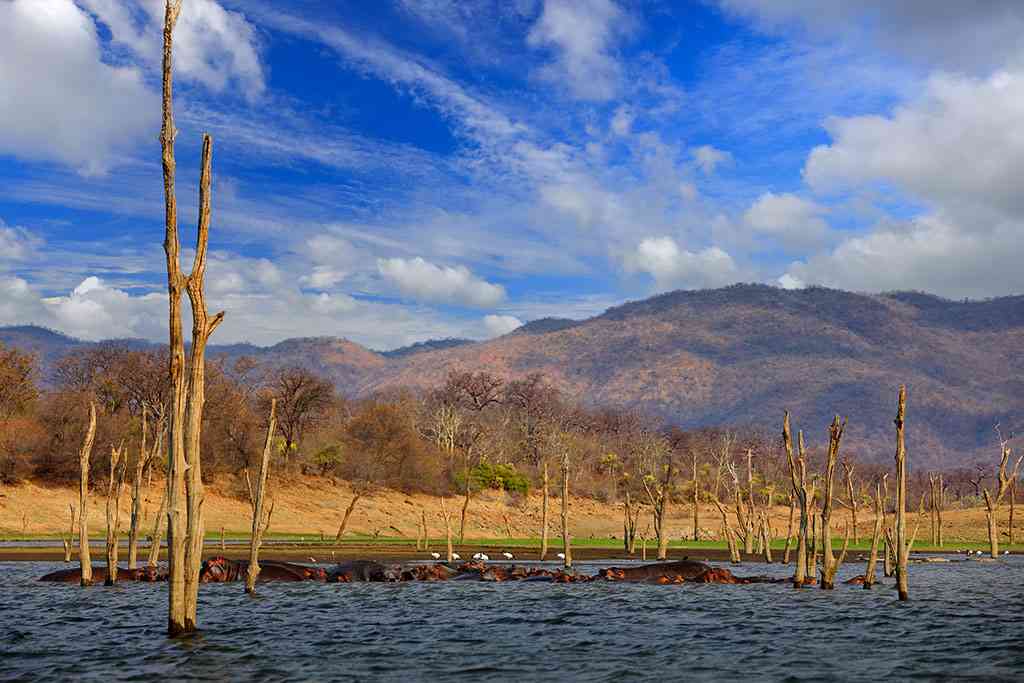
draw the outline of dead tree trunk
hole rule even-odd
[[[210,222],[212,137],[204,133],[201,162],[197,240],[191,273],[187,277],[181,269],[175,182],[176,168],[174,142],[172,55],[173,32],[182,7],[182,0],[166,0],[163,34],[162,77],[162,125],[160,134],[165,201],[165,249],[168,278],[169,326],[169,374],[171,390],[168,466],[168,634],[174,636],[194,632],[197,628],[197,598],[205,528],[203,522],[204,490],[202,480],[200,441],[205,393],[205,352],[208,339],[224,318],[223,311],[210,318],[205,303],[204,286]],[[181,315],[181,299],[183,291],[189,295],[193,322],[191,352],[187,377]]]
[[[878,556],[878,552],[884,521],[884,505],[881,484],[877,482],[874,502],[875,514],[875,521],[869,557],[865,574],[865,578],[864,585],[865,589],[870,589],[876,580],[876,571]]]
[[[442,497],[440,500],[442,514],[445,526],[446,536],[446,562],[451,563],[453,560],[453,554],[452,532],[450,515],[446,505],[445,499]]]
[[[854,543],[859,543],[858,518],[858,513],[859,503],[857,498],[853,479],[855,466],[850,461],[844,461],[842,465],[844,469],[845,483],[849,500],[849,504],[853,529],[853,537]]]
[[[793,535],[794,520],[797,501],[796,493],[790,493],[790,506],[784,552],[783,564],[790,564],[790,559],[791,543]]]
[[[901,386],[899,392],[897,415],[895,421],[897,436],[897,442],[895,460],[896,464],[897,490],[896,517],[896,542],[897,562],[896,571],[898,595],[901,602],[909,599],[908,585],[908,550],[906,534],[906,504],[907,486],[906,477],[905,424],[906,388]]]
[[[818,526],[820,519],[816,510],[812,509],[810,517],[810,528],[809,551],[807,555],[807,561],[806,576],[815,582],[817,575],[818,553],[818,545],[819,541],[818,530]]]
[[[276,428],[276,399],[272,399],[264,448],[257,476],[256,486],[252,484],[247,469],[246,480],[248,485],[252,512],[251,539],[250,546],[249,565],[247,571],[245,592],[251,594],[255,592],[255,586],[260,570],[258,559],[259,552],[263,537],[270,523],[270,514],[264,519],[263,509],[266,493],[267,481],[274,435]]]
[[[695,542],[699,541],[699,490],[698,466],[696,450],[693,451],[692,458],[692,480],[693,528],[693,539]]]
[[[814,493],[813,483],[808,481],[807,474],[806,455],[802,431],[798,431],[798,456],[794,459],[789,413],[784,414],[783,435],[783,440],[790,472],[793,493],[798,501],[800,512],[800,524],[797,545],[797,556],[793,582],[795,588],[801,588],[806,584],[809,550],[807,544],[810,507],[813,501]]]
[[[463,502],[461,510],[459,534],[459,540],[460,544],[464,544],[467,514],[471,496],[471,479],[469,469],[467,464],[466,477],[466,483]]]
[[[836,561],[832,548],[831,519],[833,501],[835,472],[838,459],[840,444],[845,428],[845,419],[841,422],[839,416],[835,416],[830,428],[821,516],[820,520],[823,549],[823,567],[821,585],[821,589],[833,589],[835,577],[841,563]]]
[[[96,429],[96,410],[94,401],[90,401],[89,414],[89,422],[85,438],[80,453],[79,547],[81,586],[88,586],[92,584],[92,568],[87,524],[88,514],[89,464]]]
[[[761,534],[762,548],[764,560],[767,564],[771,564],[773,560],[771,549],[771,529],[768,512],[762,512],[761,521]]]
[[[992,558],[998,558],[999,542],[997,515],[999,506],[1004,496],[1010,489],[1012,484],[1018,477],[1024,455],[1019,456],[1010,474],[1006,471],[1011,454],[1011,449],[1008,445],[1008,440],[1004,440],[997,424],[996,430],[999,435],[1001,454],[1000,464],[997,470],[996,490],[993,494],[987,487],[983,488],[982,492],[986,508],[986,514],[988,525],[990,548],[990,554]]]
[[[358,501],[361,497],[362,493],[354,490],[353,496],[345,511],[337,533],[335,537],[335,544],[340,543],[350,518]]]
[[[747,493],[747,512],[746,510],[747,522],[744,528],[744,552],[750,554],[754,552],[755,530],[755,521],[756,511],[753,487],[753,467],[752,462],[753,454],[752,449],[748,448],[746,453]]]
[[[72,558],[72,550],[74,541],[75,529],[75,509],[73,504],[69,504],[70,518],[69,532],[66,538],[63,538],[64,552],[64,562],[70,563]]]
[[[162,447],[163,431],[163,419],[158,420],[155,432],[155,442],[151,451],[147,451],[147,408],[144,404],[142,412],[142,437],[138,460],[135,467],[132,488],[132,503],[129,534],[128,555],[128,570],[135,569],[137,565],[138,540],[142,521],[141,509],[142,497],[141,492],[143,475],[146,469],[159,453]]]
[[[162,531],[162,522],[167,512],[167,492],[165,486],[161,499],[160,507],[155,519],[151,540],[150,550],[147,565],[150,567],[157,567],[161,545]]]
[[[667,520],[668,501],[673,473],[673,462],[670,457],[667,462],[663,481],[652,489],[645,476],[641,480],[652,506],[654,528],[658,543],[657,560],[665,560],[667,556],[668,539]]]
[[[424,509],[421,509],[421,519],[423,538],[423,550],[427,551],[430,549],[429,542],[429,531],[428,529],[426,513]]]
[[[540,561],[544,561],[548,550],[549,509],[549,471],[547,459],[542,464],[542,523],[541,536]]]
[[[720,513],[722,518],[722,532],[726,542],[730,555],[730,561],[734,564],[741,564],[741,558],[739,549],[729,524],[728,519],[728,513],[726,509],[716,497],[713,501]]]
[[[107,574],[104,585],[111,586],[116,584],[118,573],[118,558],[120,511],[120,497],[122,492],[126,467],[126,457],[124,446],[112,447],[106,501],[106,556]]]
[[[634,537],[636,533],[635,520],[632,511],[631,493],[627,487],[624,494],[623,511],[624,516],[623,523],[624,532],[623,541],[625,552],[629,553],[632,546]]]
[[[936,476],[929,472],[929,515],[931,542],[934,547],[939,547],[939,525],[937,521],[938,508],[937,483]]]
[[[1008,526],[1008,543],[1012,546],[1015,542],[1014,520],[1015,506],[1015,494],[1017,479],[1015,478],[1011,484],[1009,492],[1010,499]]]
[[[562,481],[561,512],[562,530],[563,552],[564,556],[563,563],[566,568],[572,568],[572,558],[571,537],[569,529],[569,460],[568,453],[564,452],[562,458]]]

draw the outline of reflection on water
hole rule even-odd
[[[402,584],[265,584],[255,599],[244,594],[242,584],[204,585],[200,594],[202,635],[181,642],[164,637],[166,585],[126,583],[113,588],[39,584],[35,579],[63,563],[0,563],[0,678],[111,679],[409,679],[443,678],[632,680],[651,679],[879,680],[883,677],[1024,680],[1024,559],[1015,556],[995,563],[965,562],[911,566],[911,602],[898,604],[890,582],[871,591],[840,585],[832,592],[763,584],[744,586],[700,585],[489,583],[465,582]],[[735,569],[737,574],[789,574],[787,567],[754,565]],[[863,564],[845,566],[840,580],[862,571]]]

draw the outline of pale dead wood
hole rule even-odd
[[[831,522],[836,468],[842,436],[845,430],[846,422],[837,415],[830,426],[829,431],[829,444],[827,455],[821,514],[821,530],[823,550],[823,567],[821,585],[822,589],[834,589],[834,580],[841,563],[836,561],[832,547]]]
[[[70,518],[70,522],[68,535],[65,537],[62,533],[62,540],[64,548],[64,562],[68,563],[71,562],[72,556],[72,550],[74,541],[75,527],[75,509],[73,504],[69,504]]]
[[[730,555],[730,559],[732,563],[737,564],[741,562],[740,552],[731,527],[728,520],[728,513],[726,509],[717,498],[713,498],[713,502],[721,514],[723,534],[725,538]]]
[[[787,410],[784,415],[783,434],[783,441],[790,473],[792,489],[800,508],[800,523],[797,541],[797,555],[793,583],[796,588],[802,588],[806,582],[809,559],[808,539],[810,516],[810,509],[814,496],[814,485],[808,478],[805,446],[802,431],[798,431],[798,453],[796,459],[794,456],[789,414]]]
[[[844,471],[844,479],[849,500],[847,507],[850,509],[853,529],[853,538],[855,543],[859,542],[858,521],[858,511],[860,507],[854,484],[854,478],[855,464],[845,459],[842,463]],[[837,500],[842,503],[841,499],[837,498]]]
[[[569,479],[570,471],[568,449],[563,451],[561,468],[562,476],[561,512],[562,530],[563,552],[564,556],[563,563],[566,568],[572,568],[572,559],[571,536],[569,529]]]
[[[421,520],[423,539],[423,550],[427,551],[430,549],[429,542],[429,532],[427,522],[426,511],[423,509],[421,509]]]
[[[362,496],[361,490],[355,490],[349,504],[346,509],[335,538],[335,544],[340,543],[345,532],[349,521],[356,505]]]
[[[138,540],[142,523],[142,516],[141,512],[142,496],[141,492],[143,475],[146,469],[151,468],[151,464],[161,452],[164,433],[164,417],[160,415],[156,425],[154,443],[151,450],[147,452],[147,406],[143,403],[142,416],[142,434],[140,451],[135,467],[132,488],[132,503],[129,533],[128,554],[128,570],[135,569],[137,565]]]
[[[160,505],[154,523],[153,531],[151,536],[149,556],[148,557],[147,566],[155,568],[158,564],[162,535],[162,524],[167,512],[167,490],[165,485],[162,492]]]
[[[767,564],[771,564],[773,560],[771,549],[771,527],[767,511],[762,511],[761,516],[760,535],[764,560]]]
[[[699,537],[699,484],[697,452],[695,448],[692,454],[692,490],[693,520],[693,539],[695,542],[700,540]]]
[[[80,469],[79,532],[79,550],[81,581],[82,586],[92,585],[92,568],[87,524],[88,514],[89,465],[96,429],[96,409],[94,401],[90,401],[89,412],[89,422],[85,438],[79,455]]]
[[[790,494],[790,503],[787,530],[785,542],[783,564],[790,564],[790,555],[793,532],[795,512],[797,503],[797,498],[795,492]]]
[[[450,515],[444,498],[443,496],[440,500],[442,515],[444,521],[446,534],[446,561],[450,564],[453,560],[453,555],[452,532]]]
[[[982,488],[983,497],[985,504],[990,546],[990,556],[994,559],[999,557],[999,539],[997,516],[998,509],[1002,500],[1011,487],[1012,483],[1018,478],[1024,455],[1019,456],[1009,475],[1007,469],[1012,452],[1009,446],[1009,439],[1004,439],[998,424],[995,428],[998,436],[1001,454],[1000,461],[997,471],[996,489],[994,493],[987,487]]]
[[[897,435],[896,456],[895,454],[897,486],[896,517],[896,526],[895,539],[897,556],[896,571],[898,595],[901,602],[909,599],[908,584],[908,547],[906,533],[906,500],[907,492],[906,469],[905,430],[906,386],[901,386],[899,392],[897,414],[895,421]]]
[[[247,571],[245,592],[251,594],[255,592],[255,586],[260,570],[258,557],[264,534],[269,526],[272,506],[264,521],[263,510],[269,472],[271,454],[273,447],[274,433],[276,429],[276,399],[272,399],[264,448],[261,458],[255,486],[250,481],[248,469],[246,473],[246,479],[249,489],[252,514],[251,533],[249,563]],[[222,546],[223,544],[223,526],[222,528]]]
[[[542,510],[541,533],[541,546],[539,556],[540,561],[544,561],[548,550],[549,508],[549,471],[547,459],[542,462]]]
[[[127,461],[125,449],[123,445],[111,448],[110,464],[106,502],[106,556],[107,574],[104,585],[111,586],[116,583],[118,574],[118,562],[120,511],[120,498],[123,490]]]
[[[884,502],[882,496],[882,486],[880,482],[876,484],[874,503],[875,520],[870,552],[865,575],[864,588],[869,590],[876,580],[876,569],[877,565],[879,544],[881,539],[885,516],[884,513]]]

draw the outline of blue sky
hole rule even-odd
[[[228,311],[216,341],[270,343],[292,336],[338,335],[381,349],[444,336],[493,337],[540,316],[587,317],[626,300],[674,289],[757,282],[792,288],[816,284],[869,292],[918,288],[954,298],[1024,293],[1024,201],[1018,187],[1024,166],[1024,6],[1014,0],[936,5],[925,0],[711,0],[690,3],[655,0],[382,0],[372,3],[319,0],[187,0],[175,37],[180,223],[188,245],[193,232],[201,132],[214,135],[214,213],[208,286],[211,307]],[[0,320],[0,324],[39,323],[88,339],[124,336],[164,339],[163,205],[158,146],[161,0],[0,0]]]

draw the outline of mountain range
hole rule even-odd
[[[548,318],[529,323],[509,334],[488,341],[434,340],[387,352],[376,352],[342,338],[292,338],[267,348],[243,344],[209,347],[211,356],[251,356],[273,365],[303,365],[330,378],[342,393],[356,397],[395,387],[427,388],[441,383],[452,369],[485,370],[509,378],[541,371],[570,397],[586,404],[634,408],[683,427],[749,425],[776,430],[785,409],[793,413],[794,427],[804,429],[811,445],[824,443],[828,424],[835,413],[848,417],[846,448],[873,459],[890,458],[894,448],[892,422],[898,385],[908,384],[907,434],[911,463],[927,468],[970,466],[980,460],[990,465],[998,454],[993,427],[998,422],[1008,431],[1024,420],[1024,295],[977,301],[952,301],[916,291],[871,295],[821,288],[785,290],[762,285],[736,285],[722,289],[672,292],[609,309],[601,315],[582,321]],[[0,342],[36,352],[45,368],[66,352],[89,344],[37,326],[0,327]],[[153,343],[127,339],[142,347]]]

